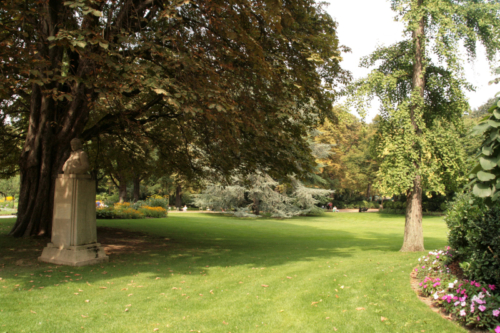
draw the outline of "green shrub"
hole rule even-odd
[[[115,214],[114,213],[114,209],[110,207],[104,207],[102,208],[97,208],[96,211],[96,218],[99,219],[110,219],[114,218]]]
[[[500,285],[500,207],[494,205],[490,207],[486,206],[483,200],[474,196],[469,193],[464,194],[459,194],[456,198],[449,206],[445,220],[450,230],[448,239],[450,246],[456,251],[453,260],[459,261],[466,277],[474,280],[497,285]]]
[[[151,197],[146,200],[146,204],[151,207],[161,207],[165,209],[168,209],[168,201],[166,198],[158,197]]]
[[[117,206],[117,208],[113,207],[105,207],[96,209],[96,218],[103,219],[133,219],[144,218],[144,215],[140,212],[134,209],[127,207],[123,207]]]

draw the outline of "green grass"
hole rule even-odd
[[[14,220],[0,219],[0,332],[152,332],[156,328],[161,332],[334,332],[428,332],[467,332],[455,324],[441,318],[420,301],[410,287],[410,273],[421,253],[399,253],[403,238],[404,216],[372,213],[340,213],[288,220],[252,220],[193,213],[173,215],[165,219],[127,220],[99,220],[98,225],[135,230],[154,235],[145,239],[153,244],[166,243],[163,248],[156,246],[138,253],[114,255],[107,264],[88,267],[57,267],[47,264],[23,266],[22,258],[36,258],[45,241],[35,240],[13,240],[6,235]],[[425,244],[428,250],[446,245],[446,226],[441,217],[425,217],[424,222]]]

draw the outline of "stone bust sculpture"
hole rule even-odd
[[[85,174],[90,168],[87,154],[82,150],[83,146],[82,140],[77,138],[73,138],[70,143],[72,150],[71,154],[64,164],[62,169],[65,174]]]

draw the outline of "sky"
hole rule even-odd
[[[403,24],[394,20],[395,14],[391,9],[389,0],[323,0],[329,4],[325,9],[338,23],[338,35],[340,44],[351,48],[352,52],[343,54],[342,67],[352,73],[355,80],[367,75],[371,69],[358,67],[361,58],[373,52],[377,46],[388,46],[402,39]],[[477,58],[474,63],[464,63],[466,77],[476,88],[476,92],[467,92],[466,95],[469,99],[469,103],[472,109],[479,107],[500,91],[500,85],[487,85],[494,77],[491,73],[490,66],[485,57],[484,52],[481,45]],[[372,107],[365,120],[369,122],[378,114],[378,103],[372,102]]]

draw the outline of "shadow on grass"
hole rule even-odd
[[[166,219],[128,220],[98,220],[98,225],[102,227],[123,229],[137,234],[137,238],[141,240],[142,246],[110,255],[110,263],[94,266],[77,267],[59,266],[36,262],[48,239],[15,239],[6,235],[14,223],[14,219],[0,221],[0,274],[8,273],[10,279],[17,279],[24,289],[31,287],[31,273],[37,275],[50,269],[55,282],[82,282],[97,283],[102,280],[141,273],[150,273],[153,279],[160,274],[166,278],[174,274],[209,274],[205,267],[224,267],[233,266],[268,267],[283,265],[293,262],[302,262],[316,260],[320,258],[333,260],[352,257],[361,251],[390,252],[398,252],[402,244],[404,224],[393,224],[394,214],[377,214],[380,221],[402,230],[396,233],[391,230],[380,229],[377,225],[365,225],[364,217],[350,224],[340,221],[340,227],[335,227],[339,222],[335,219],[326,219],[322,216],[323,229],[317,224],[299,223],[315,217],[292,220],[253,220],[224,217],[211,214],[196,214],[200,216],[172,216]],[[426,243],[444,245],[444,238],[426,237]],[[355,232],[342,230],[342,226],[359,226]],[[68,272],[73,272],[81,277],[67,276]],[[101,274],[104,269],[107,275]],[[15,277],[13,272],[19,273]]]

